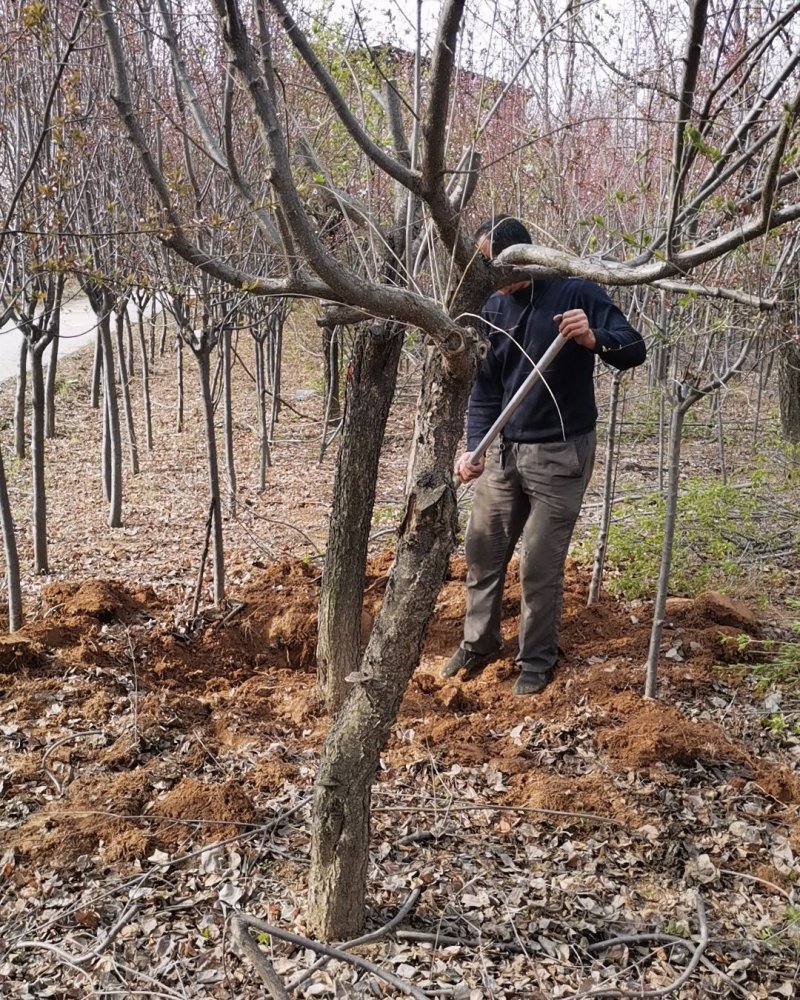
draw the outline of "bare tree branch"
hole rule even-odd
[[[391,157],[369,137],[348,106],[337,86],[312,49],[305,36],[289,13],[282,0],[269,0],[270,4],[277,14],[289,38],[322,87],[332,106],[350,135],[370,159],[381,169],[394,179],[413,192],[419,193],[420,187],[419,175]]]
[[[673,179],[667,228],[667,256],[671,258],[677,247],[676,221],[687,170],[691,159],[686,142],[686,133],[691,117],[706,25],[708,0],[693,0],[691,20],[691,29],[688,36],[686,54],[684,58],[685,68],[678,105],[673,151]]]

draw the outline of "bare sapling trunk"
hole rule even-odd
[[[614,496],[615,451],[617,442],[617,421],[619,406],[620,389],[623,372],[615,369],[612,377],[605,454],[605,463],[601,515],[587,604],[591,606],[597,603],[601,592]]]
[[[784,438],[791,443],[800,443],[800,337],[796,334],[791,338],[787,338],[780,348],[778,362],[778,381],[781,427]]]
[[[324,375],[325,393],[325,410],[321,433],[319,463],[323,461],[327,448],[336,435],[337,431],[342,429],[340,425],[341,413],[339,390],[339,338],[337,332],[338,327],[322,326],[323,336]],[[329,435],[328,428],[334,424],[334,432]]]
[[[664,530],[659,574],[653,612],[653,620],[646,669],[645,697],[655,699],[657,692],[657,674],[661,640],[665,619],[665,610],[668,593],[677,517],[680,471],[680,463],[683,427],[686,414],[693,403],[700,397],[699,393],[678,402],[673,409],[668,443]]]
[[[150,364],[148,357],[147,345],[144,322],[144,310],[139,307],[137,315],[137,324],[140,360],[142,372],[142,396],[145,427],[145,439],[148,452],[153,452],[152,404],[150,390]]]
[[[53,318],[54,332],[51,344],[47,371],[45,391],[45,437],[48,441],[55,437],[55,402],[59,337],[60,315],[56,314]]]
[[[90,387],[90,407],[93,409],[99,409],[100,403],[100,394],[102,378],[102,345],[100,332],[98,327],[95,342]]]
[[[148,335],[149,357],[150,365],[155,368],[156,339],[157,315],[154,308],[148,320]]]
[[[176,411],[176,433],[182,433],[184,420],[184,378],[183,355],[183,340],[178,336],[175,347],[176,353],[176,372],[177,388]]]
[[[15,455],[20,460],[24,458],[26,453],[25,434],[25,409],[27,390],[28,351],[29,350],[27,338],[23,337],[20,348],[15,403],[14,420],[15,442]]]
[[[337,422],[341,416],[341,409],[339,391],[339,377],[340,357],[338,328],[326,326],[322,328],[323,340],[326,405],[326,424]]]
[[[101,465],[101,474],[103,489],[103,496],[106,503],[109,503],[112,495],[112,456],[111,439],[109,429],[109,421],[108,410],[104,402],[102,413]]]
[[[266,409],[266,377],[264,347],[263,340],[254,337],[254,361],[257,404],[258,433],[259,437],[259,492],[263,492],[266,487],[266,470],[271,464],[271,459]]]
[[[220,340],[222,355],[223,387],[223,428],[225,447],[227,495],[227,507],[230,516],[235,516],[237,499],[237,481],[235,465],[232,396],[232,345],[231,340],[232,334],[230,328],[226,326],[222,331]]]
[[[22,625],[22,605],[20,571],[15,530],[8,491],[2,452],[0,450],[0,531],[2,531],[6,568],[6,579],[8,590],[8,632],[16,632]]]
[[[269,361],[268,370],[270,390],[272,394],[272,403],[270,416],[269,437],[272,441],[275,431],[275,426],[279,418],[280,406],[281,379],[282,363],[282,345],[283,323],[271,325],[268,341],[268,355]]]
[[[109,506],[108,523],[110,527],[120,527],[122,523],[122,448],[118,401],[116,391],[115,371],[110,324],[110,309],[105,307],[99,317],[98,329],[101,345],[105,415],[107,432],[107,446],[109,450],[108,475],[108,500]]]
[[[645,697],[656,698],[658,661],[665,616],[677,519],[682,433],[686,414],[694,404],[726,385],[741,369],[758,331],[743,343],[738,357],[722,374],[714,377],[702,388],[695,382],[679,381],[677,399],[674,406],[670,423],[668,452],[665,521],[659,574],[655,599],[650,642],[646,667]],[[712,349],[712,340],[708,339],[704,349],[704,356],[697,366],[699,371],[704,370]]]
[[[163,308],[161,312],[162,318],[162,328],[159,346],[159,355],[163,356],[166,350],[166,344],[168,332],[168,323],[167,310]]]
[[[317,653],[318,687],[329,714],[335,715],[352,686],[344,679],[357,670],[361,657],[361,621],[366,557],[373,512],[379,460],[387,420],[396,382],[397,370],[403,342],[403,331],[390,323],[379,327],[362,327],[356,335],[348,382],[344,426],[334,482],[330,526],[320,593]]]
[[[130,380],[126,354],[124,334],[125,320],[126,315],[124,302],[118,306],[118,311],[115,317],[115,337],[116,341],[120,376],[119,380],[122,397],[126,428],[129,446],[129,454],[132,473],[136,476],[139,472],[138,445],[136,435],[130,391]]]
[[[33,479],[32,506],[33,544],[34,552],[34,569],[37,574],[49,573],[47,543],[47,527],[44,442],[45,406],[45,384],[42,357],[45,344],[41,342],[33,346],[30,352],[31,364],[31,456]]]
[[[124,322],[126,351],[125,353],[127,374],[129,379],[135,378],[135,356],[133,330],[130,316],[127,310],[127,302],[120,305]]]
[[[462,432],[466,401],[474,370],[473,353],[465,350],[445,363],[437,352],[426,365],[417,426],[418,439],[395,560],[383,602],[356,677],[352,678],[352,689],[335,718],[323,748],[314,789],[311,866],[309,876],[309,926],[324,939],[345,939],[362,929],[370,830],[370,792],[386,742],[411,674],[419,661],[426,627],[445,574],[455,538],[456,496],[452,478],[452,459]]]
[[[199,369],[206,436],[208,477],[209,481],[209,498],[213,523],[212,530],[213,597],[215,605],[220,605],[225,598],[225,579],[219,467],[210,372],[210,353],[208,348],[193,349]]]
[[[716,410],[717,428],[718,448],[721,476],[723,484],[727,486],[728,478],[725,441],[724,424],[722,409],[722,399],[718,396]]]

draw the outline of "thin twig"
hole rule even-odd
[[[375,806],[372,812],[401,812],[430,813],[436,815],[443,813],[449,814],[462,812],[485,811],[519,812],[588,820],[612,824],[621,827],[626,825],[623,821],[607,816],[586,812],[566,811],[526,806],[479,804],[437,807],[433,806],[416,806],[410,804],[401,806]]]
[[[236,921],[302,948],[308,948],[321,954],[356,966],[375,975],[389,983],[405,995],[414,997],[418,1000],[429,1000],[429,995],[381,968],[359,957],[310,939],[281,929],[264,921],[239,911],[232,916],[231,920]]]
[[[725,869],[719,869],[720,874],[724,874],[748,880],[765,886],[773,889],[782,895],[789,903],[794,904],[795,900],[794,893],[787,891],[774,883],[759,877],[738,871]]]
[[[524,948],[519,943],[499,941],[495,939],[482,938],[478,939],[470,938],[463,938],[453,935],[444,934],[437,932],[427,932],[415,930],[402,929],[397,931],[396,935],[398,939],[418,942],[429,942],[441,947],[456,946],[466,948],[477,949],[483,947],[488,947],[518,954],[525,954]]]
[[[259,520],[289,528],[300,534],[312,547],[318,556],[322,554],[319,547],[307,533],[296,525],[282,520],[261,515],[257,515]],[[238,523],[243,523],[240,518],[236,518]]]

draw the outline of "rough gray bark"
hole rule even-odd
[[[404,331],[384,325],[379,329],[362,326],[356,337],[347,380],[345,418],[334,483],[329,536],[326,551],[320,597],[317,653],[319,691],[331,716],[338,710],[351,687],[343,678],[357,670],[361,652],[360,628],[367,550],[375,496],[378,466],[385,428],[394,391]]]
[[[358,932],[363,925],[369,835],[370,788],[406,686],[421,654],[425,630],[435,604],[455,540],[456,495],[452,478],[452,459],[462,432],[466,402],[474,371],[475,351],[462,351],[446,364],[438,351],[429,359],[424,377],[418,429],[419,436],[404,516],[399,532],[396,557],[383,602],[352,689],[334,721],[323,748],[314,789],[311,866],[309,876],[309,926],[324,939]]]

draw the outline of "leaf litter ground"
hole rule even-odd
[[[506,645],[502,657],[473,679],[442,681],[438,672],[460,639],[465,564],[455,557],[375,785],[368,927],[385,925],[415,888],[421,896],[398,928],[358,952],[428,994],[465,998],[557,997],[663,989],[678,981],[704,933],[709,942],[677,996],[793,997],[800,958],[800,928],[795,891],[800,835],[797,737],[762,725],[771,707],[727,661],[736,658],[728,638],[761,628],[746,607],[714,594],[669,603],[659,702],[640,697],[650,624],[646,609],[608,599],[586,608],[587,575],[575,562],[568,565],[561,640],[564,656],[555,682],[536,699],[510,695],[520,592],[511,572],[504,603]],[[155,468],[134,486],[129,522],[143,529],[86,548],[86,539],[100,530],[95,509],[76,519],[56,500],[54,534],[62,545],[61,572],[36,592],[37,610],[20,633],[0,640],[0,739],[3,744],[0,995],[27,997],[121,996],[250,998],[265,995],[254,969],[230,953],[226,918],[237,908],[303,934],[310,802],[315,762],[327,724],[313,686],[319,561],[292,556],[298,530],[317,545],[331,469],[296,462],[290,472],[279,467],[264,501],[286,530],[272,534],[270,559],[251,538],[255,520],[231,522],[233,585],[226,608],[190,615],[188,595],[202,524],[202,467],[166,501],[150,499]],[[397,989],[347,964],[331,963],[295,988],[298,996],[393,996]],[[63,468],[91,465],[93,432],[71,436],[70,428],[93,418],[77,405],[55,450],[70,443]],[[313,952],[264,939],[266,952],[286,983],[314,962]],[[392,556],[388,549],[371,559],[364,613],[365,631],[378,606]],[[406,431],[396,426],[387,448],[387,469],[400,472]],[[197,515],[156,518],[157,505],[178,511],[180,490]],[[76,383],[86,376],[85,362],[73,362]],[[267,515],[251,493],[253,517]],[[400,488],[388,473],[387,498]]]

